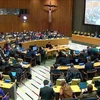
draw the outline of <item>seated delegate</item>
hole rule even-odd
[[[66,80],[67,82],[71,82],[72,79],[79,79],[83,80],[83,78],[81,72],[76,68],[75,68],[73,63],[71,63],[70,67],[72,68],[68,68],[66,76]]]
[[[87,98],[98,98],[97,93],[94,91],[93,93],[93,87],[90,83],[87,87],[87,92],[86,90],[82,91],[82,92],[78,98],[80,99],[78,100],[82,100]],[[91,99],[91,100],[92,100],[93,99]]]
[[[85,69],[86,71],[90,71],[90,70],[94,69],[93,63],[91,62],[91,58],[88,58],[87,61],[87,63],[85,63]]]
[[[49,41],[46,45],[46,48],[52,49],[53,47],[51,43]]]

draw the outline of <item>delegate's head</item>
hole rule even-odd
[[[91,60],[90,56],[88,59],[87,57],[87,61],[90,62]]]
[[[87,87],[88,92],[91,93],[92,93],[93,89],[93,87],[90,83]]]
[[[45,80],[43,81],[44,85],[48,85],[49,83],[49,81],[47,80]]]
[[[62,87],[66,85],[67,84],[66,81],[62,81],[61,84]]]
[[[72,69],[74,66],[74,64],[72,62],[70,66],[71,66]]]

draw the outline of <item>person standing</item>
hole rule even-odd
[[[54,90],[52,89],[54,88],[49,87],[49,81],[48,80],[44,80],[43,85],[44,83],[44,87],[42,88],[40,88],[39,99],[40,100],[54,100],[55,94]]]

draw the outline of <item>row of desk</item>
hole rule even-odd
[[[100,45],[100,39],[95,37],[86,36],[82,35],[77,35],[73,34],[72,37],[72,39],[73,41],[85,43],[95,45]]]
[[[74,93],[80,93],[82,91],[79,86],[80,85],[71,85],[71,88]],[[59,93],[60,91],[61,86],[54,86],[53,88],[55,92],[55,93]],[[93,88],[93,91],[96,91],[98,89],[93,85],[95,84],[92,84]]]
[[[72,90],[74,94],[75,92],[75,95],[79,96],[82,91],[85,90],[86,90],[86,88],[84,89],[80,89],[80,86],[78,85],[70,85],[70,86]],[[61,86],[55,86],[57,85],[53,86],[53,90],[55,91],[56,95],[56,100],[59,100],[59,95]],[[93,87],[93,91],[96,91],[97,89],[94,84],[91,83],[91,84]],[[88,85],[88,82],[87,83]]]
[[[16,81],[14,82],[7,83],[1,80],[0,83],[0,88],[2,88],[6,93],[9,92],[9,95],[12,100],[16,100],[17,99],[16,86]],[[23,68],[25,68],[27,72],[30,72],[30,69],[31,65],[30,64],[26,64],[20,63],[21,64]],[[13,67],[12,61],[9,60],[9,62]],[[15,58],[10,58],[13,59]]]
[[[9,95],[11,99],[16,100],[17,99],[16,90],[16,82],[5,83],[4,81],[0,81],[0,88],[2,88],[6,93],[9,92]]]
[[[35,45],[36,45],[40,47],[41,46],[47,46],[45,45],[49,42],[51,42],[52,45],[67,45],[69,42],[68,38],[58,38],[56,39],[52,39],[38,40],[28,41],[26,42],[22,42],[22,44],[25,49],[28,49],[30,47],[28,46]]]
[[[68,70],[69,66],[59,66],[57,69],[64,71]],[[80,70],[83,69],[84,69],[85,65],[80,66],[82,65],[75,65],[74,67]],[[94,67],[96,67],[100,66],[100,62],[95,62],[94,65]]]
[[[44,46],[47,46],[45,45],[49,42],[51,42],[52,45],[65,45],[69,43],[69,39],[67,38],[55,38],[57,39],[51,38],[53,39],[49,39],[37,40],[30,40],[32,41],[21,42],[24,48],[27,49],[28,49],[30,45]],[[5,46],[3,45],[7,42],[5,40],[1,42],[0,41],[0,46],[3,47]],[[15,41],[15,39],[11,39],[10,41]]]

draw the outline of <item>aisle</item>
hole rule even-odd
[[[33,68],[31,68],[32,78],[33,79],[22,82],[22,84],[18,87],[17,92],[17,100],[37,100],[38,98],[39,90],[41,86],[42,88],[43,82],[43,80],[48,79],[49,81],[50,74],[49,73],[50,69],[48,65],[47,67],[41,66],[37,66]]]

